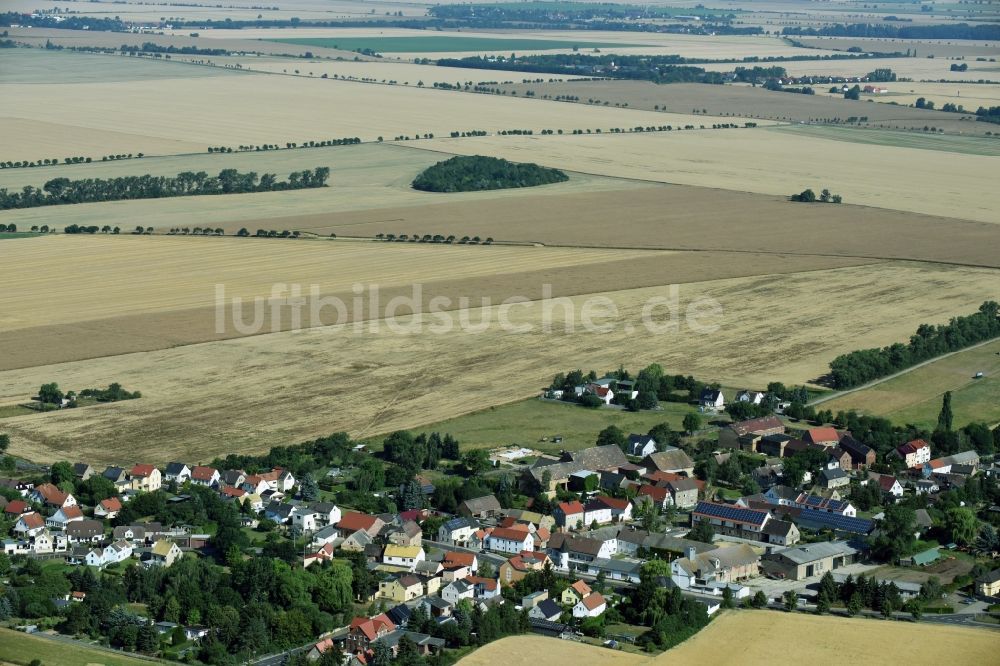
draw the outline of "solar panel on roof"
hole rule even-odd
[[[802,510],[798,521],[804,524],[808,523],[813,525],[846,531],[859,534],[867,534],[872,530],[873,522],[868,519],[844,516],[840,514],[823,512],[806,508]]]

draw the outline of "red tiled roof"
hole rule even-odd
[[[829,427],[810,428],[807,432],[806,435],[807,440],[815,443],[824,442],[837,442],[841,439],[835,428]]]
[[[195,466],[192,470],[192,479],[208,481],[212,479],[216,474],[217,470],[213,468],[204,466]]]
[[[498,581],[494,579],[483,577],[470,575],[465,578],[466,582],[472,585],[482,585],[484,589],[489,591],[496,590],[498,586]]]
[[[656,470],[643,476],[647,479],[656,483],[674,481],[685,477],[678,474]]]
[[[57,506],[62,506],[66,501],[68,494],[60,490],[54,485],[50,483],[38,485],[35,490],[43,498],[45,503]]]
[[[67,519],[78,518],[83,518],[83,513],[79,506],[70,506],[61,508],[62,513]]]
[[[473,553],[450,551],[446,553],[442,563],[446,568],[459,567],[471,567],[476,559],[476,555]]]
[[[896,481],[895,477],[888,475],[879,475],[879,484],[882,490],[887,492],[891,490],[894,485],[895,485]]]
[[[624,511],[630,504],[629,500],[615,498],[603,495],[599,495],[594,500],[600,502],[613,509]]]
[[[104,508],[107,511],[120,511],[122,507],[121,501],[116,497],[115,497],[105,499],[100,502],[100,506]]]
[[[135,464],[130,473],[132,477],[146,477],[151,475],[155,469],[154,465],[150,464]]]
[[[600,593],[594,592],[582,600],[583,605],[589,610],[593,610],[605,603],[605,600]]]
[[[491,534],[491,538],[501,539],[520,542],[524,541],[525,537],[529,535],[529,531],[526,529],[510,528],[495,528]]]
[[[20,516],[19,521],[23,523],[28,529],[34,529],[44,527],[44,520],[42,516],[34,511]]]
[[[578,501],[574,500],[569,502],[562,502],[558,504],[558,508],[562,511],[564,515],[572,515],[584,512],[584,506]]]
[[[315,644],[314,647],[321,655],[334,646],[334,642],[331,638],[327,638]]]
[[[370,530],[378,519],[367,514],[356,512],[345,512],[342,516],[341,521],[336,525],[340,529],[353,532],[359,530]]]
[[[228,486],[222,488],[221,493],[222,494],[228,497],[237,498],[246,495],[245,489]]]
[[[11,500],[4,509],[5,513],[14,515],[18,515],[29,510],[29,505],[24,500]]]
[[[637,496],[648,496],[657,501],[662,502],[666,499],[668,492],[666,488],[656,486],[642,485],[637,492]]]
[[[351,623],[350,628],[352,631],[356,629],[362,632],[369,641],[373,640],[378,637],[382,631],[388,632],[394,630],[396,625],[384,613],[373,618],[357,617]]]
[[[584,598],[592,593],[592,591],[588,584],[582,580],[578,580],[569,586],[582,598]]]

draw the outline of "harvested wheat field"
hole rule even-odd
[[[696,110],[712,116],[741,116],[793,122],[845,122],[852,117],[867,117],[867,121],[859,126],[920,129],[931,124],[948,132],[981,135],[992,131],[990,124],[961,120],[962,115],[947,112],[888,105],[877,105],[844,99],[842,94],[836,96],[828,95],[819,85],[816,95],[788,94],[745,85],[670,84],[660,85],[644,81],[601,80],[534,83],[517,83],[501,87],[507,90],[516,90],[520,96],[531,90],[538,97],[576,96],[584,103],[593,99],[601,103],[626,104],[633,109],[686,113]],[[906,83],[906,87],[938,86],[951,88],[954,95],[954,85]],[[964,86],[974,93],[988,86]],[[889,101],[881,96],[872,96],[877,101]]]
[[[534,664],[540,654],[552,665],[598,664],[654,666],[693,663],[716,666],[771,665],[779,654],[786,663],[827,663],[840,659],[846,663],[879,666],[885,665],[887,652],[907,664],[930,665],[946,662],[987,664],[995,661],[998,634],[994,630],[940,625],[928,623],[888,622],[880,620],[838,618],[764,611],[725,612],[692,638],[677,647],[655,656],[648,657],[557,639],[530,635],[505,638],[487,645],[461,660],[460,666],[486,666],[501,662],[515,666]],[[799,636],[800,640],[790,641],[788,636]]]
[[[888,654],[901,663],[916,665],[947,663],[978,664],[994,663],[1000,635],[996,630],[869,619],[823,617],[798,613],[792,614],[769,611],[740,611],[719,616],[705,629],[681,645],[652,659],[648,664],[701,663],[725,666],[774,664],[776,654],[788,663],[829,663],[833,661],[861,665],[884,666]]]
[[[124,315],[213,306],[217,284],[225,288],[227,296],[248,299],[270,296],[274,284],[316,285],[321,293],[348,292],[355,283],[390,287],[423,282],[491,276],[502,282],[504,274],[516,274],[544,267],[555,271],[575,266],[637,259],[652,254],[664,260],[669,253],[632,250],[571,249],[523,247],[435,246],[401,243],[308,242],[303,240],[172,237],[152,239],[138,236],[81,238],[63,235],[30,240],[18,247],[18,252],[6,258],[0,271],[5,288],[0,296],[0,311],[14,314],[0,322],[0,332],[35,326],[55,325]],[[45,295],[45,308],[33,307],[41,293]],[[67,275],[72,276],[73,289],[63,289]]]
[[[12,452],[41,462],[73,457],[101,463],[129,459],[139,441],[153,463],[177,458],[201,462],[222,453],[260,451],[343,429],[361,437],[422,425],[532,395],[559,369],[569,365],[598,368],[659,362],[670,370],[732,385],[764,386],[768,381],[801,382],[822,375],[830,358],[861,346],[883,345],[904,338],[921,322],[939,323],[972,309],[1000,288],[1000,274],[985,270],[882,264],[782,276],[766,276],[692,283],[678,288],[676,329],[662,330],[673,290],[666,286],[572,297],[569,303],[536,303],[505,308],[508,326],[499,326],[500,307],[471,308],[456,315],[398,319],[254,336],[164,350],[0,372],[0,401],[26,399],[42,383],[52,381],[74,390],[115,381],[143,393],[143,399],[61,412],[4,419],[0,429],[12,435]],[[652,326],[646,326],[642,312],[652,306]],[[585,310],[600,330],[582,324]],[[780,299],[782,308],[767,307]]]
[[[378,233],[412,233],[415,229],[432,233],[465,235],[473,218],[477,232],[503,240],[574,246],[627,247],[901,259],[1000,267],[1000,260],[993,249],[1000,241],[999,225],[849,205],[799,204],[780,197],[697,187],[661,185],[647,188],[566,195],[536,196],[525,191],[521,197],[476,202],[470,201],[246,221],[249,227],[298,229],[324,235],[334,232],[341,236],[373,236]],[[732,229],[748,229],[753,233],[734,234]],[[608,225],[608,220],[625,220],[620,224]]]
[[[535,635],[524,635],[504,638],[490,643],[458,661],[459,666],[494,666],[499,663],[509,666],[534,666],[542,657],[549,666],[578,666],[582,664],[598,664],[612,666],[635,666],[649,662],[648,657],[598,647],[586,644]]]
[[[383,304],[398,296],[413,299],[399,313],[430,312],[432,299],[448,297],[452,304],[436,309],[456,310],[462,297],[498,303],[515,296],[535,301],[546,296],[573,296],[592,292],[594,274],[615,275],[618,290],[766,274],[771,275],[867,264],[874,261],[847,257],[808,257],[747,253],[681,252],[523,247],[450,246],[347,241],[178,237],[57,237],[36,238],[10,263],[10,273],[0,277],[19,287],[7,292],[8,311],[19,313],[0,334],[0,347],[10,352],[0,358],[0,370],[46,365],[315,326],[366,320],[382,316],[365,301],[356,303],[355,285],[378,289]],[[255,308],[261,309],[263,328],[246,332],[227,315],[219,325],[215,302],[218,284],[230,304],[234,296],[244,299],[236,309],[242,322],[253,322]],[[299,288],[305,314],[297,322],[282,301],[292,288]],[[56,307],[41,311],[33,306],[35,295],[62,294]],[[59,289],[66,273],[74,274],[74,290]],[[344,311],[321,305],[334,299],[344,304]]]
[[[995,157],[860,144],[754,129],[587,136],[477,137],[446,145],[450,151],[462,154],[489,154],[516,161],[536,162],[548,166],[604,175],[746,191],[775,195],[796,193],[810,187],[817,191],[824,187],[841,194],[848,203],[989,222],[1000,222],[1000,191],[995,186],[993,175],[1000,161]],[[420,146],[445,148],[434,140]],[[707,117],[697,122],[711,124]]]
[[[39,82],[0,84],[0,95],[5,101],[0,139],[6,160],[38,159],[40,134],[22,126],[7,130],[8,119],[51,123],[48,141],[61,141],[58,157],[79,154],[80,146],[74,138],[78,132],[125,133],[137,137],[129,152],[159,153],[162,140],[180,141],[207,146],[271,145],[354,136],[370,142],[382,136],[448,135],[451,131],[525,129],[533,131],[582,128],[607,131],[613,128],[696,122],[692,116],[665,114],[610,108],[574,108],[570,114],[563,105],[539,100],[469,94],[408,86],[388,86],[257,73],[230,72],[231,76],[61,84]],[[109,67],[120,68],[130,60],[117,56],[99,56]],[[178,63],[158,63],[171,69],[202,68]],[[712,122],[712,118],[699,118],[697,122]]]

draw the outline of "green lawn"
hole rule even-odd
[[[867,389],[862,390],[819,404],[817,408],[837,410],[856,409],[860,412],[884,416],[899,424],[909,423],[931,429],[935,428],[944,392],[951,391],[955,425],[959,427],[975,421],[982,421],[992,425],[1000,421],[1000,341],[995,341],[977,348],[957,353]],[[985,376],[975,380],[974,375],[981,371]]]
[[[271,40],[277,42],[353,51],[367,49],[382,53],[482,52],[499,51],[508,52],[548,50],[578,48],[585,49],[634,46],[636,45],[577,41],[501,38],[481,38],[445,35],[429,35],[408,37],[347,37],[325,38],[294,38]]]
[[[949,135],[918,131],[903,131],[849,127],[842,127],[807,125],[786,125],[766,128],[766,131],[787,132],[810,136],[817,138],[865,144],[912,148],[969,154],[995,156],[1000,155],[1000,140],[989,137]]]
[[[44,665],[75,666],[148,666],[149,661],[96,649],[87,648],[78,643],[59,641],[30,635],[6,629],[0,629],[0,661],[13,664],[27,665],[34,659],[38,659]]]
[[[426,432],[451,433],[460,443],[463,448],[488,448],[516,444],[546,452],[558,452],[562,450],[575,450],[593,446],[600,431],[611,424],[616,425],[625,432],[646,433],[655,425],[667,420],[673,429],[679,430],[685,414],[696,412],[696,408],[683,403],[661,403],[663,411],[637,412],[603,408],[590,409],[567,403],[530,399],[500,406],[411,430],[415,433]],[[381,437],[369,442],[370,448],[381,449]],[[553,436],[561,436],[563,441],[557,444],[550,441]],[[550,439],[543,443],[542,438]]]
[[[6,406],[0,406],[0,419],[31,414],[39,413],[34,410],[18,405],[8,405]]]

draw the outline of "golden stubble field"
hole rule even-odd
[[[212,146],[275,144],[356,136],[366,141],[428,134],[447,136],[451,131],[478,130],[493,132],[510,129],[553,130],[593,129],[712,122],[717,119],[600,107],[567,107],[554,102],[400,86],[379,85],[258,73],[232,73],[228,76],[99,82],[91,80],[84,84],[42,82],[57,61],[47,53],[37,82],[0,83],[0,95],[4,100],[0,137],[4,160],[37,159],[46,155],[60,157],[79,154],[106,140],[108,148],[101,152],[164,153],[167,145],[182,141],[185,146],[201,146],[199,153]],[[131,64],[124,56],[101,56],[102,64],[116,71]],[[201,66],[159,63],[174,71]],[[58,53],[56,57],[73,58],[71,53]],[[184,152],[176,146],[168,152]]]
[[[546,662],[556,666],[590,663],[655,666],[688,663],[702,663],[716,666],[773,665],[778,654],[785,663],[846,663],[877,666],[886,665],[886,655],[912,665],[931,665],[944,662],[988,664],[995,661],[998,634],[995,630],[931,624],[779,613],[770,611],[725,612],[699,633],[679,646],[653,657],[635,655],[539,636],[509,637],[489,644],[460,661],[461,666],[486,666],[502,661],[513,666],[527,666],[536,662],[538,654],[544,654]]]
[[[529,162],[596,174],[771,194],[791,194],[809,187],[817,191],[826,187],[849,203],[989,222],[999,222],[1000,190],[996,189],[993,176],[1000,162],[997,157],[852,143],[757,129],[739,129],[573,137],[478,137],[447,145],[450,151],[462,154],[490,154],[516,161]]]
[[[661,362],[667,369],[733,385],[763,386],[769,381],[801,382],[822,375],[830,358],[848,350],[905,339],[919,323],[934,323],[971,310],[1000,287],[1000,276],[994,271],[895,264],[882,264],[779,276],[763,276],[692,283],[678,288],[679,330],[656,334],[643,325],[642,312],[652,297],[671,298],[668,286],[599,293],[609,301],[594,302],[594,294],[572,297],[575,327],[566,331],[567,307],[537,303],[509,308],[510,325],[529,328],[515,332],[498,327],[499,308],[473,309],[451,317],[452,330],[435,332],[429,326],[444,324],[436,315],[406,334],[391,330],[385,322],[287,332],[104,358],[0,372],[0,399],[11,401],[29,396],[41,383],[53,381],[75,390],[116,381],[145,395],[142,400],[2,420],[0,430],[11,434],[13,453],[41,461],[71,458],[100,463],[138,459],[204,461],[229,452],[259,451],[345,429],[358,437],[418,426],[532,395],[556,372],[567,367],[606,368]],[[599,325],[610,325],[607,333],[586,329],[579,323],[586,303]],[[701,317],[698,329],[685,315],[693,303]],[[722,314],[708,309],[704,298],[717,300]],[[552,322],[548,332],[541,326],[547,309]],[[486,319],[491,325],[480,332],[468,332]],[[661,323],[668,310],[663,306],[654,322]]]
[[[0,295],[0,311],[13,314],[0,321],[0,332],[38,326],[56,325],[119,316],[214,306],[217,284],[228,296],[246,299],[270,296],[273,285],[301,285],[304,291],[315,285],[321,293],[347,292],[356,284],[390,286],[492,276],[501,282],[504,275],[523,273],[543,266],[556,271],[577,266],[657,256],[668,262],[669,252],[524,247],[438,246],[404,243],[179,237],[156,238],[99,236],[92,238],[59,235],[54,237],[4,242],[13,250],[0,268],[4,289]],[[39,294],[44,294],[45,308],[36,307]],[[67,275],[71,276],[72,289],[65,289]]]

